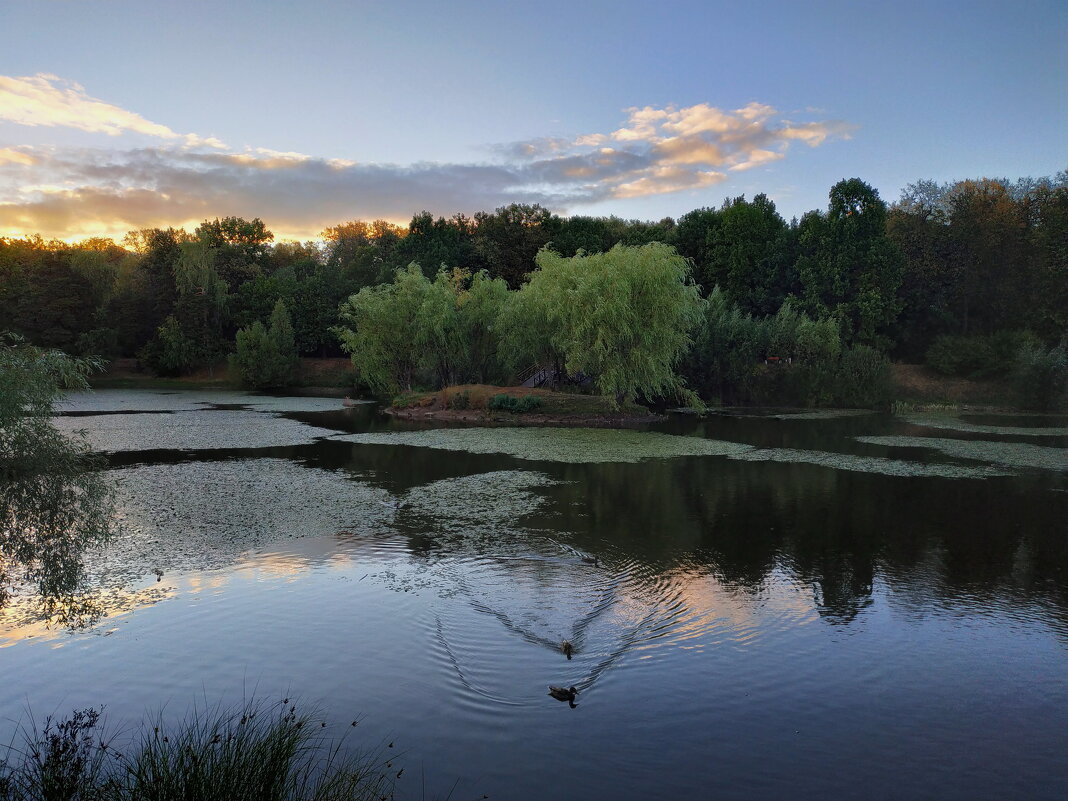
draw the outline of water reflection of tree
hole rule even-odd
[[[1063,536],[1063,520],[1068,518],[1068,495],[1044,491],[1015,479],[961,480],[891,477],[798,464],[737,462],[728,460],[695,458],[651,461],[638,464],[565,465],[555,475],[569,481],[552,491],[560,496],[561,526],[575,530],[579,546],[595,552],[606,546],[630,553],[660,572],[682,562],[702,564],[719,582],[754,592],[761,589],[774,569],[785,569],[792,578],[812,586],[818,612],[833,621],[849,622],[869,603],[877,574],[894,592],[907,592],[912,577],[930,567],[931,552],[939,552],[940,575],[932,591],[948,603],[961,595],[1020,593],[1038,595],[1068,610],[1068,543]]]
[[[829,622],[849,623],[870,603],[877,578],[897,599],[918,595],[930,604],[953,605],[963,596],[975,601],[1020,598],[1040,600],[1068,619],[1068,541],[1063,536],[1063,521],[1068,518],[1068,493],[1050,492],[1039,476],[977,480],[892,477],[805,464],[745,462],[703,457],[650,460],[638,463],[565,464],[524,461],[501,455],[449,452],[413,447],[362,447],[339,443],[320,450],[318,459],[356,469],[397,494],[425,482],[501,469],[536,469],[564,483],[539,490],[553,497],[552,517],[533,521],[538,527],[566,534],[565,544],[607,558],[623,555],[635,562],[638,575],[652,581],[678,567],[706,572],[719,583],[750,593],[761,592],[776,570],[811,588],[816,610]],[[741,426],[779,426],[790,441],[764,443],[827,449],[827,425],[754,419]],[[425,554],[441,548],[445,557],[453,548],[430,533],[412,531],[412,546]],[[867,417],[832,422],[834,443],[868,421]]]
[[[59,352],[39,349],[10,336],[0,338],[0,608],[7,604],[12,594],[26,588],[37,592],[44,613],[68,623],[90,620],[98,610],[84,590],[84,568],[81,557],[86,547],[105,538],[110,528],[111,490],[97,470],[98,464],[82,441],[61,435],[51,423],[53,402],[66,390],[86,388],[85,375],[94,365],[91,361],[73,359]]]

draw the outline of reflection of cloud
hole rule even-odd
[[[42,614],[39,596],[27,595],[14,598],[10,603],[0,608],[0,648],[8,647],[20,641],[31,639],[62,639],[69,636],[71,629],[65,622],[57,617],[47,617]],[[86,598],[104,622],[92,632],[106,636],[112,632],[108,624],[114,619],[153,605],[176,594],[174,588],[166,585],[154,586],[131,590],[119,587],[99,588],[88,594]],[[60,641],[55,647],[64,644]]]
[[[254,146],[231,152],[219,140],[179,132],[88,94],[79,84],[41,73],[30,77],[0,77],[0,120],[33,127],[65,127],[115,137],[131,133],[163,141],[159,146],[121,149],[20,147],[0,149],[0,235],[36,232],[54,236],[119,235],[133,228],[195,224],[207,217],[231,214],[264,217],[281,236],[311,237],[338,219],[358,217],[402,220],[423,207],[437,213],[472,212],[516,202],[537,203],[563,210],[577,205],[706,188],[726,180],[729,173],[781,160],[794,140],[815,147],[834,137],[848,137],[849,126],[833,121],[793,123],[779,118],[776,109],[758,102],[730,111],[708,105],[631,108],[624,125],[610,133],[591,133],[571,138],[545,137],[491,147],[495,163],[366,164],[343,158],[324,158]]]
[[[180,134],[163,125],[152,122],[135,113],[89,96],[81,85],[49,74],[40,73],[33,76],[16,77],[0,76],[0,119],[28,126],[69,127],[92,133],[103,133],[113,137],[129,132],[170,140],[182,140],[187,146],[225,148],[224,144],[217,139],[201,137],[195,134]]]

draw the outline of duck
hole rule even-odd
[[[573,686],[566,688],[550,685],[548,694],[557,700],[562,701],[567,701],[571,709],[577,707],[575,701],[577,694],[577,688]]]
[[[565,639],[561,644],[561,649],[564,654],[568,660],[572,659],[573,650],[573,646],[571,642]]]
[[[583,563],[591,564],[595,567],[600,567],[599,557],[595,555],[586,555],[582,556]]]

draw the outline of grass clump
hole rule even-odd
[[[48,719],[42,732],[35,727],[23,731],[22,747],[9,746],[0,764],[0,801],[169,801],[176,798],[185,801],[331,801],[393,798],[394,778],[391,763],[342,750],[342,741],[323,733],[327,723],[300,711],[287,700],[270,706],[253,700],[235,708],[194,709],[190,716],[170,726],[158,718],[150,728],[146,723],[127,743],[118,744],[103,733],[100,710],[82,709],[63,721]]]

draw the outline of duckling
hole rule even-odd
[[[548,694],[557,700],[562,701],[567,701],[570,708],[577,708],[575,701],[577,694],[577,688],[573,686],[566,688],[550,685]]]
[[[600,567],[599,557],[595,555],[591,556],[587,555],[582,556],[582,560],[584,563],[591,564],[595,567]]]
[[[573,649],[572,642],[566,640],[561,643],[561,649],[565,655],[568,660],[572,660]]]
[[[152,571],[156,576],[157,583],[162,580],[163,574],[163,570],[157,567]]]

